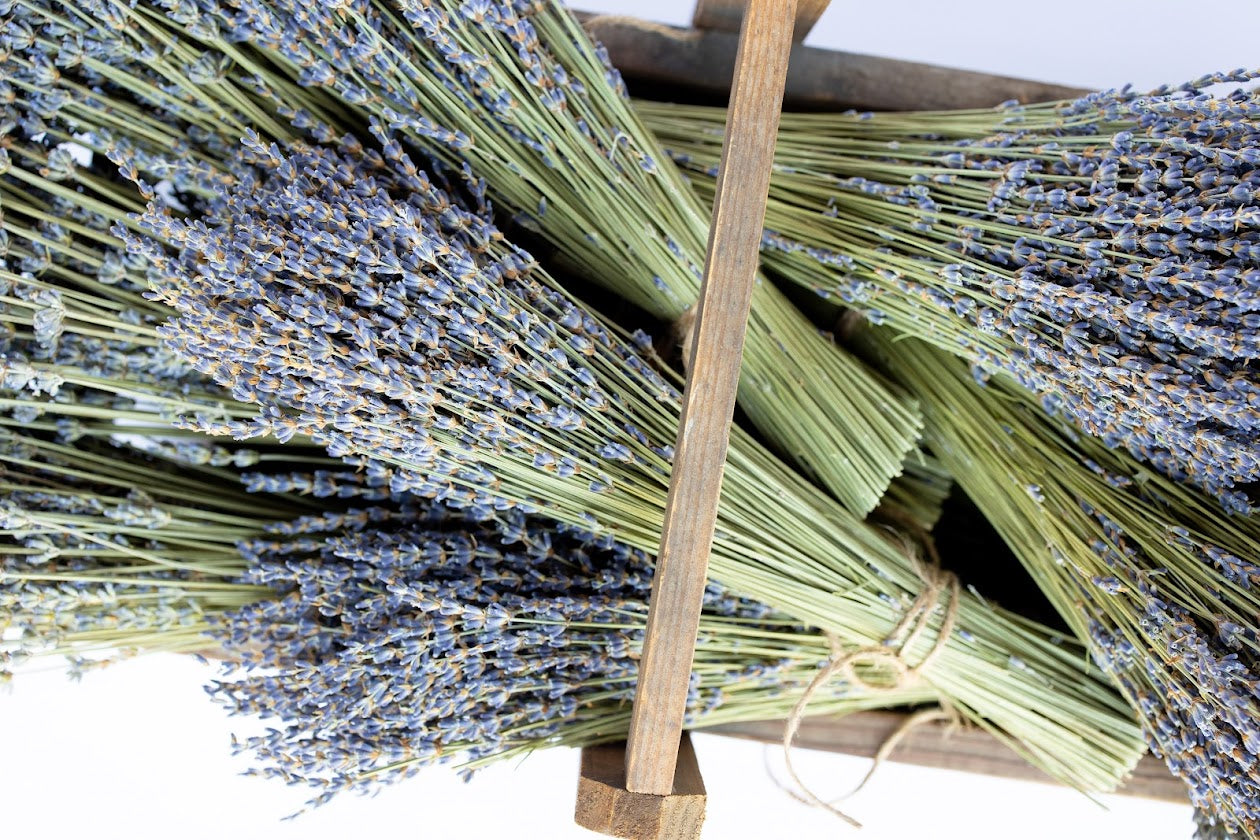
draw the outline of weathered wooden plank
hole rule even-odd
[[[793,36],[796,43],[804,40],[830,4],[830,0],[799,0],[798,5]]]
[[[693,27],[697,29],[712,29],[731,32],[738,32],[744,12],[745,0],[697,0],[692,21]],[[830,4],[830,0],[799,0],[797,8],[793,37],[794,41],[802,42]]]
[[[798,45],[793,49],[786,82],[785,107],[807,110],[842,110],[848,108],[879,110],[923,110],[989,107],[1012,98],[1026,103],[1079,97],[1087,91],[1080,88]],[[729,32],[678,28],[619,15],[597,15],[578,12],[586,29],[607,48],[612,61],[629,81],[669,87],[679,95],[720,95],[729,89],[738,38]]]
[[[700,298],[696,304],[692,346],[667,499],[661,545],[657,556],[626,756],[626,780],[629,791],[663,795],[672,791],[677,746],[681,735],[687,693],[737,389],[748,314],[759,263],[759,249],[797,0],[749,0],[735,65]]]
[[[706,30],[715,30],[729,32],[738,32],[740,27],[746,3],[742,0],[697,0],[692,17],[692,26],[697,29]]]
[[[891,761],[1016,779],[1053,783],[1052,779],[1031,765],[998,739],[980,729],[962,728],[951,730],[944,724],[927,724],[908,731],[887,760]],[[905,715],[893,712],[876,711],[858,713],[839,718],[817,717],[805,719],[798,730],[795,746],[867,757],[872,757],[904,721]],[[1185,784],[1172,775],[1162,761],[1148,755],[1141,760],[1125,785],[1116,792],[1120,794],[1174,802],[1188,801]],[[782,719],[720,725],[699,731],[774,743],[782,743],[784,728]]]
[[[635,793],[625,789],[625,742],[584,748],[582,754],[575,820],[580,826],[608,835],[635,840],[698,840],[705,816],[706,793],[690,738],[684,735],[680,745],[673,789],[669,796]]]

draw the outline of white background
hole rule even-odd
[[[0,696],[0,831],[6,837],[252,840],[379,838],[591,838],[570,823],[578,764],[573,751],[542,752],[517,765],[494,767],[466,785],[445,768],[434,768],[371,799],[347,798],[287,823],[278,820],[301,805],[305,792],[237,775],[246,765],[229,757],[229,732],[248,732],[247,721],[227,719],[200,689],[213,672],[188,658],[155,656],[114,667],[71,685],[59,672],[20,674],[12,693]],[[835,1],[809,39],[811,44],[1091,87],[1106,87],[1131,82],[1143,87],[1185,80],[1211,70],[1260,65],[1254,34],[1260,30],[1260,6],[1246,3],[1212,4],[1167,0],[1057,0],[1052,4],[922,0],[868,3]],[[705,838],[826,838],[852,836],[874,840],[921,837],[1044,840],[1141,837],[1145,840],[1184,840],[1192,834],[1188,807],[1114,797],[1104,798],[1105,809],[1072,792],[1048,786],[887,764],[846,809],[868,826],[860,833],[791,799],[770,775],[783,769],[776,751],[752,744],[702,735],[695,741],[710,796]],[[801,750],[797,767],[825,796],[847,791],[865,771],[865,761]],[[634,14],[680,25],[689,21],[691,2],[584,1],[583,9]]]
[[[307,797],[305,790],[237,775],[247,763],[229,759],[229,733],[246,734],[254,729],[246,719],[229,719],[206,698],[200,685],[214,674],[188,657],[154,655],[91,674],[75,686],[58,673],[19,675],[13,694],[1,697],[0,836],[7,838],[103,838],[109,840],[343,840],[519,838],[523,840],[593,840],[596,836],[572,825],[578,754],[567,750],[540,752],[519,763],[494,766],[466,785],[445,767],[431,768],[373,798],[347,797],[285,823],[281,818],[299,809]],[[946,840],[1090,840],[1094,839],[1190,840],[1189,807],[1107,796],[1108,811],[1072,791],[1051,786],[885,763],[845,810],[867,826],[858,833],[830,815],[798,803],[776,785],[770,771],[782,777],[780,750],[717,736],[697,736],[695,743],[709,797],[705,839],[814,840],[851,837],[855,840],[895,840],[931,837]],[[798,770],[824,798],[843,794],[859,781],[869,764],[858,758],[798,750],[794,762]]]

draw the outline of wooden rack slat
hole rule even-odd
[[[626,786],[632,792],[667,796],[671,791],[699,620],[738,383],[748,315],[759,264],[759,251],[797,0],[749,0],[737,55],[700,296],[695,309],[694,332],[661,538],[653,579],[645,637],[626,752]]]
[[[745,2],[741,0],[698,0],[693,14],[692,25],[697,29],[710,29],[731,32],[738,32],[742,21]],[[796,42],[803,41],[820,17],[830,4],[830,0],[798,0],[793,37]]]
[[[830,4],[830,0],[800,0],[797,10],[795,26],[793,36],[796,43],[804,40]]]
[[[926,724],[906,732],[888,761],[1054,784],[1054,780],[1033,766],[1003,743],[988,733],[972,727],[951,731],[945,724]],[[866,757],[872,757],[905,720],[905,714],[887,711],[870,711],[839,717],[812,717],[802,722],[795,742],[796,746]],[[1188,800],[1185,784],[1173,776],[1162,761],[1148,755],[1140,761],[1129,780],[1116,793],[1171,802],[1184,802]],[[749,739],[774,744],[781,744],[784,730],[782,719],[718,725],[695,731]]]
[[[785,107],[809,110],[841,110],[849,108],[881,110],[924,110],[990,107],[1012,98],[1026,103],[1079,97],[1088,91],[1081,88],[798,45],[793,49],[786,82]],[[629,80],[666,86],[684,95],[722,96],[729,88],[738,40],[731,32],[680,28],[619,15],[602,15],[577,12],[586,29],[607,48],[612,61]]]

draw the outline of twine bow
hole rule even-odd
[[[881,644],[846,651],[838,638],[830,632],[826,634],[832,653],[828,663],[814,677],[794,707],[786,722],[783,744],[784,757],[788,773],[800,792],[799,797],[808,803],[825,809],[858,829],[860,823],[830,803],[822,799],[801,780],[792,763],[792,745],[808,707],[817,692],[836,676],[842,676],[847,683],[873,693],[890,693],[912,686],[945,648],[956,623],[960,587],[956,576],[933,563],[915,565],[924,586],[887,639]],[[851,796],[863,788],[885,758],[910,730],[921,724],[940,719],[957,720],[957,715],[951,708],[924,710],[913,715],[887,739],[875,756],[873,765],[857,787],[843,798]],[[944,593],[949,593],[945,616],[933,646],[917,665],[909,666],[904,655],[927,629],[938,602]],[[878,665],[885,679],[875,683],[857,671],[858,664]]]

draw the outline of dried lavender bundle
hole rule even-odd
[[[996,379],[985,388],[973,380],[965,363],[918,341],[893,341],[885,330],[868,331],[895,373],[919,397],[927,412],[929,445],[1018,556],[1080,638],[1090,640],[1092,657],[1117,683],[1142,720],[1149,745],[1186,782],[1196,806],[1246,837],[1260,837],[1260,643],[1255,630],[1260,611],[1260,566],[1254,562],[1260,531],[1256,518],[1226,515],[1208,496],[1154,473],[1126,454],[1079,435],[1037,407],[1031,395]]]
[[[468,767],[554,744],[582,744],[625,734],[652,573],[647,555],[581,533],[511,515],[487,524],[389,492],[372,472],[255,477],[272,495],[258,496],[208,471],[181,469],[96,440],[71,446],[0,430],[0,632],[0,679],[31,657],[65,656],[74,676],[142,651],[209,652],[226,663],[209,693],[237,713],[277,718],[284,728],[238,744],[260,757],[259,774],[312,784],[322,801],[339,791],[399,780],[424,764],[460,758]],[[692,724],[783,716],[831,652],[824,637],[758,605],[709,586],[690,702]],[[816,703],[821,711],[851,711],[893,703],[917,705],[933,697],[925,685],[875,695],[837,680]],[[317,495],[375,502],[374,506],[302,516],[294,499],[273,495],[281,484]]]
[[[323,800],[341,790],[398,780],[426,763],[459,758],[474,765],[555,744],[582,744],[625,734],[651,578],[648,556],[579,533],[512,518],[481,525],[432,506],[418,508],[385,491],[382,506],[293,518],[298,509],[282,498],[247,495],[239,485],[185,470],[176,473],[157,461],[95,441],[75,447],[0,431],[0,462],[5,468],[0,516],[0,677],[32,656],[65,656],[74,677],[140,651],[214,652],[232,678],[215,681],[210,693],[235,712],[281,719],[284,728],[239,744],[264,761],[258,774],[313,784]],[[824,637],[711,585],[701,629],[704,651],[697,659],[689,712],[692,724],[783,716],[830,651]],[[922,685],[883,694],[861,693],[838,680],[816,704],[821,711],[851,711],[889,703],[919,704],[932,698]],[[342,496],[379,497],[374,479],[352,473],[336,476]],[[332,487],[327,477],[310,482],[322,496]]]
[[[512,511],[536,513],[640,550],[654,550],[659,537],[678,409],[676,385],[653,370],[646,337],[633,347],[575,303],[523,252],[511,245],[486,219],[455,204],[390,140],[379,154],[350,140],[339,150],[296,146],[288,152],[250,140],[236,185],[208,204],[204,219],[180,220],[153,204],[141,220],[156,238],[128,237],[130,248],[147,252],[157,296],[179,313],[163,336],[202,371],[242,400],[261,405],[256,418],[218,423],[190,419],[191,427],[238,436],[308,434],[336,456],[361,456],[377,463],[391,490],[454,505],[475,519],[497,519]],[[757,597],[801,622],[835,633],[852,649],[885,643],[925,586],[925,572],[901,544],[859,521],[735,430],[711,570],[716,581]],[[1004,739],[1051,774],[1089,790],[1111,787],[1139,754],[1135,728],[1111,691],[1080,670],[1079,651],[1056,643],[1051,632],[993,608],[968,594],[940,593],[926,628],[901,653],[911,665],[935,653],[921,677],[937,696]],[[951,613],[960,629],[936,645],[942,624]]]
[[[68,444],[82,438],[101,438],[143,449],[160,458],[196,465],[245,467],[271,462],[336,464],[306,441],[292,442],[279,454],[265,444],[226,448],[170,424],[177,415],[198,415],[216,419],[247,416],[252,412],[195,371],[159,341],[157,328],[171,312],[160,304],[146,299],[146,266],[141,255],[128,253],[109,227],[132,223],[128,216],[144,207],[144,195],[153,191],[101,171],[115,169],[104,156],[125,154],[129,163],[143,163],[149,176],[172,178],[183,187],[204,192],[221,176],[214,157],[191,155],[176,173],[164,157],[145,153],[128,139],[112,138],[94,153],[81,143],[93,142],[70,128],[75,121],[16,96],[4,108],[9,132],[0,151],[0,427],[52,433]],[[114,113],[120,99],[109,106],[67,96],[60,103],[79,102],[83,113]],[[174,153],[186,153],[174,141],[180,129],[150,120],[149,134],[162,125]]]
[[[47,436],[0,429],[0,660],[0,677],[11,678],[10,668],[32,656],[65,655],[74,675],[139,651],[197,651],[213,645],[207,636],[213,616],[271,595],[270,589],[239,580],[245,568],[236,541],[261,536],[268,522],[299,515],[307,506],[288,496],[247,494],[237,477],[214,469],[172,464],[105,441],[88,439],[72,444],[57,443]]]
[[[266,596],[269,591],[236,581],[245,567],[234,542],[259,533],[266,523],[310,509],[295,497],[247,496],[239,469],[265,469],[277,456],[266,446],[222,446],[170,427],[174,417],[186,414],[219,419],[248,415],[249,408],[234,401],[161,344],[157,330],[166,309],[144,298],[145,268],[140,255],[130,254],[108,229],[145,204],[133,184],[104,176],[82,161],[83,147],[65,145],[28,103],[10,101],[5,116],[19,115],[25,124],[10,128],[0,151],[0,549],[0,623],[5,631],[2,667],[33,654],[65,654],[74,673],[113,660],[109,653],[206,648],[207,616]],[[330,461],[318,451],[295,446],[281,456],[285,462]]]
[[[857,308],[872,321],[920,337],[991,372],[1002,372],[1046,399],[1046,406],[1112,446],[1121,446],[1172,477],[1202,486],[1236,512],[1254,510],[1253,486],[1260,478],[1260,398],[1256,362],[1260,347],[1260,100],[1253,90],[1217,96],[1203,89],[1212,84],[1252,81],[1256,74],[1235,71],[1144,94],[1123,90],[1092,94],[1077,101],[979,111],[910,114],[784,115],[762,254],[781,276]],[[641,104],[641,114],[692,176],[699,191],[711,194],[724,115],[721,110]]]
[[[42,53],[40,66],[55,62],[56,35],[81,39],[85,66],[160,106],[184,112],[208,131],[220,111],[271,139],[286,140],[284,121],[326,142],[371,120],[401,141],[486,180],[490,197],[516,214],[515,219],[553,244],[583,275],[671,322],[682,317],[698,295],[709,218],[671,164],[662,159],[626,100],[619,77],[566,11],[556,3],[356,2],[338,4],[177,2],[124,3],[112,0],[53,3],[31,0],[12,8],[36,36],[21,40],[24,53]],[[918,436],[919,418],[911,403],[811,326],[773,287],[763,283],[756,289],[739,400],[750,418],[778,449],[862,515],[874,508]],[[199,96],[210,99],[199,116],[185,104]],[[149,83],[153,66],[162,77]]]
[[[272,527],[273,535],[242,544],[249,581],[280,594],[221,617],[214,633],[226,654],[225,676],[211,685],[209,693],[236,714],[261,716],[271,722],[268,733],[238,743],[260,762],[252,773],[313,787],[316,805],[344,790],[364,791],[405,778],[429,763],[457,762],[466,769],[552,745],[583,745],[626,735],[652,575],[647,554],[576,530],[508,513],[498,521],[480,521],[441,508],[397,499],[382,505],[309,517]],[[831,652],[823,635],[712,584],[707,590],[688,702],[688,726],[785,716]],[[893,703],[916,704],[932,700],[932,690],[914,685],[883,695],[837,680],[819,698],[816,710],[840,713]]]

